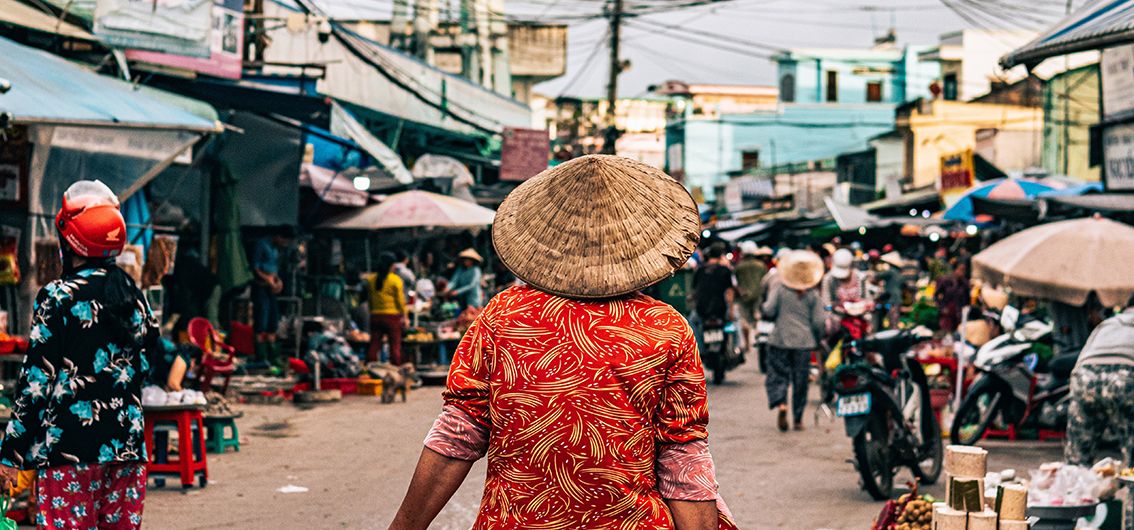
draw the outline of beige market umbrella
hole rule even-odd
[[[413,190],[391,195],[379,204],[351,212],[322,224],[320,228],[331,229],[377,230],[384,229],[424,227],[449,228],[481,227],[493,224],[495,211],[463,200],[420,190]]]
[[[1045,224],[1019,232],[993,245],[973,257],[974,272],[976,276],[992,284],[1007,288],[1015,294],[1059,301],[1073,305],[1084,305],[1090,293],[1095,292],[1104,306],[1124,306],[1134,292],[1134,232],[1133,227],[1104,218],[1094,217]]]

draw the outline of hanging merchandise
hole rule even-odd
[[[142,281],[141,286],[145,288],[160,285],[163,278],[167,275],[173,273],[173,267],[177,249],[178,240],[177,236],[161,235],[154,238],[142,270]]]
[[[7,226],[4,226],[0,228],[0,285],[15,285],[19,283],[21,278],[18,263],[18,257],[19,239],[21,232],[19,229]]]
[[[62,276],[62,266],[58,239],[52,237],[36,239],[34,247],[36,279],[36,285],[45,285]]]

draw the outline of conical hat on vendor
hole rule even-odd
[[[806,250],[796,250],[788,253],[779,260],[778,268],[781,282],[786,286],[792,289],[801,290],[811,289],[820,283],[824,274],[824,264],[821,258],[813,252]]]
[[[700,240],[700,220],[696,203],[684,186],[660,170],[633,160],[615,156],[589,155],[555,166],[533,177],[510,193],[497,211],[493,229],[493,244],[502,263],[520,279],[542,291],[571,298],[596,299],[616,297],[640,290],[668,277],[685,264]]]
[[[475,261],[479,263],[483,262],[483,258],[475,249],[469,248],[459,253],[457,257],[460,259],[469,259]]]

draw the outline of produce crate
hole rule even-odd
[[[381,396],[383,389],[383,381],[379,379],[361,378],[358,381],[358,386],[357,391],[359,395],[370,396]]]
[[[329,378],[320,380],[320,390],[340,390],[343,395],[354,394],[358,394],[358,386],[359,380],[351,378]]]

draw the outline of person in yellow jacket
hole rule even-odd
[[[394,271],[396,257],[390,252],[379,255],[377,272],[366,276],[370,309],[370,343],[367,355],[367,362],[376,362],[384,338],[389,340],[389,362],[394,365],[401,365],[403,361],[401,351],[402,331],[408,320],[403,280]]]

